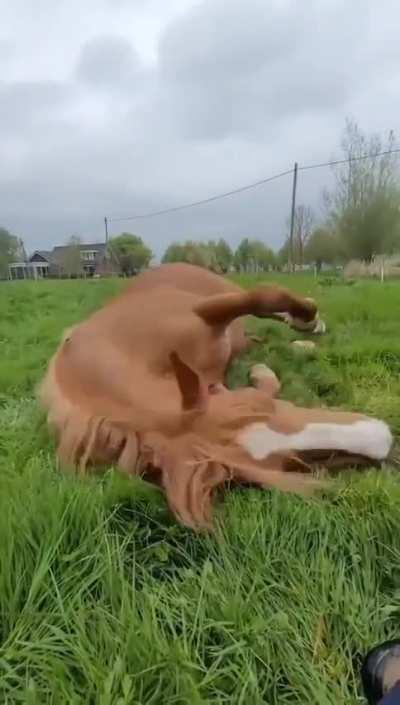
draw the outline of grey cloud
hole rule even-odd
[[[234,75],[248,74],[262,66],[267,62],[275,63],[284,52],[290,55],[297,43],[301,40],[300,36],[289,37],[300,11],[294,5],[290,12],[273,9],[272,4],[259,0],[254,0],[245,7],[240,0],[232,0],[228,5],[222,0],[207,0],[200,3],[167,29],[160,43],[160,60],[166,76],[172,79],[190,83],[194,80],[202,79],[210,74],[216,79]]]
[[[15,50],[15,45],[10,39],[6,39],[0,38],[0,58],[3,68],[5,63],[12,60]]]
[[[123,37],[109,36],[97,37],[86,43],[82,49],[77,68],[77,77],[93,86],[108,89],[132,82],[140,69],[139,57],[128,40]]]
[[[2,131],[9,132],[23,131],[33,127],[44,120],[61,117],[63,112],[70,102],[73,90],[70,86],[54,81],[32,81],[28,82],[16,82],[12,83],[0,82],[0,126]]]
[[[139,13],[145,28],[146,2],[123,0],[110,4],[110,25],[93,12],[93,25],[68,53],[69,61],[57,81],[48,81],[41,60],[37,79],[11,82],[6,70],[0,88],[1,222],[25,237],[28,249],[62,242],[73,232],[92,240],[103,235],[103,215],[128,215],[172,206],[233,188],[289,167],[295,159],[306,163],[320,161],[335,154],[346,112],[355,116],[366,129],[393,127],[400,105],[395,88],[397,77],[395,31],[390,31],[390,49],[385,41],[388,31],[386,17],[399,18],[400,12],[394,0],[382,0],[372,22],[370,12],[375,6],[374,0],[310,0],[306,4],[287,0],[205,1],[196,4],[182,0],[181,18],[171,20],[160,38],[157,64],[145,63],[130,32]],[[159,255],[173,238],[224,236],[235,245],[242,236],[260,237],[277,247],[283,240],[290,203],[290,177],[243,195],[174,215],[109,224],[112,234],[126,228],[144,236]],[[299,181],[299,200],[317,205],[320,191],[329,178],[329,172],[303,172]],[[70,23],[58,29],[63,42],[73,24],[74,12]],[[160,0],[152,0],[151,8],[164,8]],[[46,34],[43,28],[41,51],[46,51]],[[29,24],[25,26],[24,42],[29,41]]]
[[[348,13],[348,4],[341,0],[330,9],[326,7],[323,13],[319,10],[321,4],[315,2],[290,4],[277,8],[261,0],[254,0],[245,11],[242,3],[235,0],[228,5],[222,0],[207,0],[196,7],[165,33],[160,45],[160,60],[162,76],[173,96],[181,129],[188,139],[219,139],[233,133],[259,131],[262,124],[266,127],[273,121],[295,111],[299,113],[316,110],[327,111],[344,104],[358,90],[362,90],[368,78],[362,68],[363,55],[353,37],[363,32],[368,20],[368,12]],[[363,8],[357,0],[353,7]]]

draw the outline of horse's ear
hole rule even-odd
[[[182,411],[205,411],[208,399],[208,388],[200,379],[198,375],[188,366],[183,362],[176,352],[170,353],[170,360],[176,376],[182,399]]]

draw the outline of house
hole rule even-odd
[[[9,264],[9,279],[41,279],[47,277],[49,273],[51,251],[37,250],[30,256],[26,262],[17,262]]]
[[[95,243],[93,244],[80,244],[72,246],[66,245],[54,247],[51,253],[51,269],[55,276],[68,276],[72,277],[81,276],[92,276],[95,274],[103,274],[107,271],[109,271],[107,255],[107,247],[105,243]]]
[[[52,251],[42,250],[37,250],[30,256],[26,262],[18,262],[9,264],[9,279],[41,279],[49,277],[73,278],[80,277],[91,277],[95,275],[103,275],[118,272],[118,268],[113,262],[107,251],[106,243],[92,243],[86,244],[55,246]]]

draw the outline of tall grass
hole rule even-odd
[[[86,315],[124,285],[119,281],[6,283],[0,286],[0,703],[113,705],[254,704],[359,704],[358,668],[361,654],[376,641],[400,634],[400,488],[395,469],[341,475],[325,499],[302,499],[275,492],[235,491],[217,509],[217,529],[214,536],[197,536],[175,525],[158,490],[140,481],[129,481],[112,472],[82,481],[59,475],[50,438],[32,394],[63,329]],[[317,299],[328,325],[328,335],[318,340],[318,352],[311,357],[293,350],[287,343],[300,335],[276,323],[250,322],[266,341],[233,366],[232,382],[246,383],[250,361],[267,360],[283,379],[283,394],[300,403],[340,405],[380,415],[400,434],[400,339],[398,335],[400,288],[396,283],[319,286],[316,280],[301,275],[280,280]]]

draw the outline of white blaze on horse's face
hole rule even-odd
[[[367,457],[376,460],[384,460],[389,454],[392,443],[392,435],[388,427],[383,421],[366,418],[350,424],[328,423],[307,423],[302,430],[291,434],[283,433],[273,430],[266,423],[253,423],[242,430],[238,435],[236,440],[238,444],[256,460],[262,460],[271,454],[294,451],[329,450],[346,452]]]

